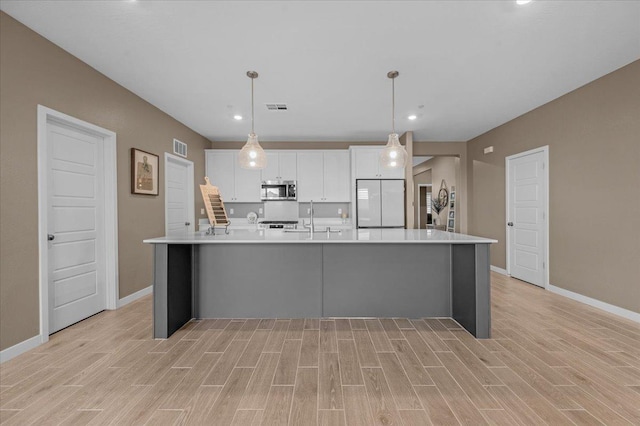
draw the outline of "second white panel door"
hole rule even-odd
[[[545,217],[546,203],[546,179],[544,171],[544,152],[538,152],[507,160],[509,172],[509,195],[508,218],[509,240],[509,273],[514,277],[539,286],[544,286],[544,264],[546,245]]]
[[[194,227],[193,220],[193,192],[194,188],[193,163],[187,160],[179,159],[167,154],[165,162],[165,183],[166,188],[165,213],[165,229],[167,234],[178,232],[188,232],[193,231]]]

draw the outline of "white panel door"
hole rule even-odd
[[[298,167],[297,192],[298,202],[320,201],[324,198],[323,185],[323,152],[300,152],[297,156]]]
[[[357,227],[381,227],[381,193],[380,180],[357,180]]]
[[[324,179],[324,201],[329,202],[350,202],[350,164],[348,151],[326,151],[324,154],[324,169],[323,173]]]
[[[106,308],[105,239],[104,232],[104,173],[100,156],[103,138],[61,125],[47,123],[48,159],[47,164],[48,186],[48,206],[49,242],[48,246],[49,270],[49,333],[55,332],[101,311]]]
[[[405,227],[405,211],[404,180],[381,180],[381,226],[386,227]]]
[[[193,193],[194,187],[193,164],[192,162],[166,155],[165,160],[165,230],[167,234],[179,232],[185,233],[192,232],[194,228],[193,221]]]
[[[547,194],[546,176],[544,172],[544,152],[539,152],[508,159],[509,199],[508,211],[509,255],[509,273],[514,277],[539,286],[544,286],[544,264],[546,245],[546,234],[545,217]]]

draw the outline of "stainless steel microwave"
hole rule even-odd
[[[263,181],[261,185],[261,201],[276,200],[297,200],[296,181]]]

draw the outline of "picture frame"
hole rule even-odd
[[[451,201],[455,201],[455,191],[452,190],[450,194],[450,199]]]
[[[449,213],[449,217],[450,219],[454,219],[455,217],[455,213],[454,211],[450,211]]]
[[[134,194],[155,196],[159,195],[159,156],[136,148],[131,148],[131,193]]]
[[[449,205],[449,209],[452,210],[455,208],[455,201],[451,200]]]
[[[449,219],[448,222],[448,228],[453,229],[455,227],[455,223],[454,219]]]

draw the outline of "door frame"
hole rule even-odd
[[[164,208],[165,218],[165,235],[169,234],[168,225],[168,174],[168,166],[169,162],[177,163],[187,167],[187,173],[189,173],[191,177],[187,179],[187,215],[190,220],[191,225],[189,227],[189,231],[194,231],[196,228],[194,206],[194,163],[191,161],[181,157],[165,152],[164,177],[165,210]]]
[[[510,161],[522,157],[533,154],[539,153],[543,153],[543,175],[545,179],[546,195],[545,200],[545,205],[543,212],[545,220],[544,222],[543,231],[545,234],[545,239],[543,260],[544,264],[543,284],[542,288],[547,289],[549,282],[549,212],[549,146],[547,145],[505,157],[505,214],[506,256],[506,268],[507,275],[511,276],[510,268],[511,230],[513,228],[506,225],[509,221],[510,193],[510,182],[509,178],[511,165]]]
[[[116,133],[44,106],[37,105],[37,157],[38,179],[38,237],[39,259],[39,304],[40,326],[40,340],[42,344],[49,340],[49,279],[48,244],[47,235],[49,230],[48,225],[48,202],[47,169],[48,159],[47,126],[49,122],[65,125],[104,138],[100,157],[103,161],[104,183],[105,259],[106,309],[112,310],[116,309],[119,295],[118,270],[118,244],[117,195],[117,166]]]
[[[417,184],[418,192],[418,229],[423,229],[420,225],[421,208],[420,203],[420,189],[423,187],[431,187],[432,190],[433,188],[433,184]],[[426,223],[424,229],[428,229]]]

